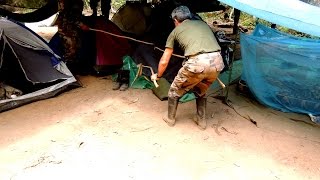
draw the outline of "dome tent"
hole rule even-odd
[[[46,42],[39,36],[23,25],[5,18],[0,18],[0,87],[3,91],[7,91],[4,96],[0,100],[0,112],[10,109],[35,101],[52,97],[66,89],[71,85],[75,85],[77,81],[76,80],[65,64],[58,55],[56,55]],[[18,96],[8,96],[8,90],[4,87],[12,87],[23,93]]]

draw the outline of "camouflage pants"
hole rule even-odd
[[[204,96],[212,83],[216,80],[219,74],[222,70],[224,68],[224,64],[221,56],[219,52],[215,52],[213,53],[207,53],[194,56],[190,58],[185,62],[172,83],[168,93],[168,98],[180,98],[186,93],[191,90],[198,96]]]

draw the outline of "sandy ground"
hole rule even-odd
[[[83,84],[82,88],[73,89],[54,98],[32,103],[0,114],[0,179],[132,179],[255,179],[320,179],[320,162],[320,128],[312,125],[307,116],[296,114],[288,114],[269,109],[248,98],[238,94],[234,89],[230,91],[230,99],[235,110],[224,104],[220,100],[210,97],[207,109],[208,127],[205,131],[199,130],[191,119],[195,112],[195,101],[178,105],[177,124],[173,127],[167,126],[161,118],[167,107],[167,102],[158,100],[151,90],[131,89],[124,92],[111,90],[112,82],[110,77],[101,77],[85,76],[79,78]],[[249,117],[256,122],[258,126],[241,116]],[[289,118],[297,120],[303,121],[294,121]]]
[[[291,179],[320,179],[320,128],[312,123],[307,116],[293,113],[284,113],[264,107],[255,101],[240,94],[232,87],[229,98],[234,109],[224,104],[218,99],[210,97],[207,109],[208,126],[205,131],[199,130],[191,119],[195,112],[195,101],[178,105],[177,122],[174,127],[169,127],[163,122],[162,117],[167,108],[167,102],[158,100],[151,90],[131,89],[123,92],[111,90],[112,82],[110,77],[79,76],[83,87],[71,90],[53,98],[36,102],[8,111],[0,113],[0,180],[87,179],[177,179],[187,180],[224,179],[230,180],[237,179]]]

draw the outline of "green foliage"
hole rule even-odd
[[[27,8],[32,9],[37,9],[45,5],[48,1],[49,0],[0,0],[1,2],[1,4],[6,4],[15,7]],[[114,9],[116,9],[120,8],[124,3],[125,5],[126,0],[112,0],[111,4]],[[85,8],[89,8],[89,4],[90,0],[84,0]]]
[[[125,4],[126,0],[112,0],[111,6],[116,10],[118,10],[121,6]]]
[[[225,12],[213,12],[203,13],[199,13],[199,16],[209,24],[214,21],[219,21],[224,22],[229,21],[229,17],[231,12],[231,17],[234,18],[232,15],[232,8],[228,7],[227,8]],[[242,26],[248,29],[249,30],[253,30],[255,27],[256,23],[259,23],[267,26],[270,27],[272,23],[262,19],[259,19],[251,15],[244,12],[241,12],[239,23]],[[300,32],[281,26],[277,25],[277,29],[281,31],[295,36],[301,37],[314,38],[318,38],[313,36]],[[314,0],[313,3],[315,3],[320,2],[320,0]]]
[[[116,10],[120,8],[124,3],[125,5],[126,0],[111,0],[111,4],[112,8],[116,9]],[[90,4],[90,0],[84,0],[85,8],[89,8],[90,7],[89,2]]]
[[[84,3],[84,8],[89,8],[90,7],[89,2],[91,0],[85,0],[83,1]]]
[[[317,38],[318,40],[318,38],[308,34],[304,33],[291,29],[289,29],[289,28],[278,25],[277,25],[276,29],[282,32],[286,32],[285,33],[293,35],[299,37],[313,38]],[[265,20],[259,19],[258,18],[257,23],[259,23],[265,25],[269,27],[270,27],[272,23]]]
[[[250,15],[246,13],[242,12],[240,16],[240,24],[243,26],[247,27],[249,29],[253,29],[256,23],[256,18],[251,15]]]
[[[47,0],[6,0],[5,3],[6,4],[13,6],[18,7],[24,8],[37,9],[41,7],[47,3],[49,1]]]

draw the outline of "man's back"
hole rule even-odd
[[[220,50],[220,46],[219,46],[215,37],[211,29],[205,22],[198,20],[185,20],[178,26],[172,31],[168,38],[167,42],[166,47],[173,48],[173,44],[174,40],[176,40],[184,51],[185,51],[185,56],[194,55],[201,53],[211,52],[218,51]]]

